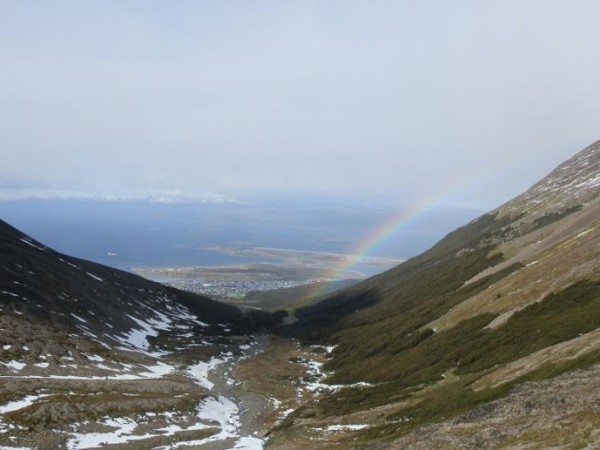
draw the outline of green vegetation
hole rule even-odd
[[[367,441],[397,437],[421,425],[450,418],[507,394],[514,385],[524,381],[545,379],[573,369],[587,367],[600,361],[600,350],[593,350],[575,359],[542,366],[528,375],[491,389],[475,391],[470,387],[473,382],[497,366],[523,357],[543,348],[568,340],[595,329],[600,321],[600,282],[582,281],[559,292],[548,295],[545,299],[516,313],[502,326],[496,329],[484,329],[495,316],[488,314],[466,320],[449,330],[437,334],[424,328],[399,344],[395,353],[378,351],[377,356],[367,360],[364,374],[374,371],[380,379],[374,386],[344,389],[321,401],[317,416],[342,415],[386,405],[385,424],[359,432],[360,439]],[[343,370],[358,371],[358,365],[342,365]],[[388,372],[394,373],[384,381]]]
[[[516,384],[527,380],[542,379],[600,361],[600,351],[592,351],[573,360],[542,366],[526,376],[486,390],[474,391],[470,384],[497,367],[524,357],[540,350],[597,329],[600,322],[600,281],[581,281],[553,294],[513,314],[500,328],[488,329],[487,325],[496,318],[496,314],[482,314],[463,321],[452,328],[439,332],[426,326],[456,306],[524,267],[517,263],[470,283],[464,283],[484,270],[504,259],[495,246],[515,233],[508,218],[499,220],[493,215],[487,215],[450,234],[427,252],[395,268],[348,289],[338,292],[321,302],[297,310],[299,321],[286,331],[308,343],[338,344],[325,368],[334,372],[330,380],[333,384],[349,384],[361,381],[375,383],[370,387],[347,388],[325,398],[311,411],[318,417],[349,414],[381,407],[382,424],[357,433],[364,442],[395,437],[423,424],[450,418],[504,395]],[[545,226],[580,209],[574,206],[558,214],[550,214],[536,221],[535,227]],[[290,422],[305,413],[301,410],[289,418]]]
[[[465,336],[466,339],[472,338],[473,343],[470,349],[461,348],[460,369],[456,372],[474,372],[527,355],[541,349],[576,337],[597,328],[600,321],[600,282],[581,281],[562,291],[548,296],[543,301],[534,304],[516,313],[500,328],[493,330],[482,330],[478,333]]]
[[[407,375],[398,355],[417,346],[431,338],[433,331],[421,328],[467,298],[481,291],[497,280],[522,267],[515,265],[477,282],[464,286],[464,282],[487,267],[501,260],[501,256],[487,257],[490,247],[473,251],[433,264],[415,265],[404,269],[398,278],[389,272],[379,277],[379,287],[367,284],[367,290],[351,289],[305,311],[299,312],[300,321],[296,328],[301,327],[306,339],[329,339],[340,344],[334,353],[335,359],[326,366],[336,371],[334,381],[344,383],[364,380],[375,382],[389,381]],[[356,312],[359,307],[368,305],[369,301],[376,306]],[[330,323],[328,328],[316,328],[316,324]],[[333,327],[335,334],[327,336]],[[343,313],[353,313],[348,317],[344,317]],[[423,366],[431,365],[429,360]]]
[[[486,240],[501,233],[510,223],[507,219],[499,220],[493,215],[485,215],[450,234],[427,252],[402,264],[397,267],[350,288],[339,292],[319,303],[297,310],[298,322],[288,329],[288,333],[301,338],[306,342],[337,343],[333,361],[327,364],[326,369],[335,370],[334,382],[347,383],[360,381],[387,382],[409,376],[399,356],[432,338],[432,330],[422,330],[424,326],[447,312],[453,307],[518,269],[522,265],[514,265],[468,285],[464,283],[483,270],[502,261],[502,254],[493,254],[494,245],[479,245],[482,239]],[[430,363],[437,357],[432,354],[415,366],[428,367],[429,374],[418,370],[411,371],[420,380],[430,381],[439,378],[441,371]]]
[[[538,218],[533,221],[534,229],[538,229],[546,226],[558,221],[567,216],[582,209],[583,205],[577,205],[568,208],[561,212],[557,213],[550,213]]]
[[[536,370],[520,378],[517,382],[530,381],[535,381],[544,380],[558,375],[568,371],[579,369],[584,369],[600,362],[600,348],[586,353],[576,358],[558,362],[556,363],[547,363]]]
[[[449,369],[456,369],[457,374],[477,372],[514,359],[594,329],[600,321],[600,300],[593,296],[599,286],[589,282],[577,284],[517,313],[503,326],[495,330],[483,329],[496,317],[487,313],[459,323],[455,328],[439,333],[422,328],[462,302],[523,267],[515,264],[466,286],[465,281],[502,260],[501,254],[493,254],[493,246],[478,247],[478,242],[503,233],[509,226],[508,220],[496,221],[488,214],[449,235],[428,252],[368,281],[341,292],[319,303],[296,311],[300,321],[291,328],[291,332],[309,342],[338,343],[333,359],[325,367],[335,371],[332,382],[343,383],[366,381],[377,383],[401,380],[404,386],[435,382]]]

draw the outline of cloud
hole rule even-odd
[[[329,193],[409,199],[455,187],[456,195],[491,207],[526,188],[557,164],[597,138],[600,92],[595,76],[599,67],[593,56],[600,32],[593,21],[600,9],[596,1],[473,2],[411,1],[251,2],[165,2],[109,1],[95,4],[61,0],[54,2],[12,2],[0,19],[0,93],[1,185],[47,186],[48,191],[119,192],[126,196],[141,192],[213,192],[241,196],[251,192]]]

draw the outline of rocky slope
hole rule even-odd
[[[0,448],[94,448],[109,445],[115,448],[177,448],[190,445],[232,445],[245,441],[249,448],[262,448],[260,440],[240,434],[240,410],[234,402],[214,391],[210,372],[217,366],[226,367],[235,354],[254,352],[255,341],[243,334],[274,322],[270,315],[258,313],[242,314],[237,308],[218,303],[208,298],[166,287],[131,274],[57,253],[0,220]],[[219,381],[228,381],[223,374]]]
[[[310,343],[337,345],[325,367],[331,373],[329,381],[341,387],[296,411],[273,434],[272,443],[278,442],[281,448],[298,448],[310,442],[323,448],[371,447],[376,448],[481,448],[501,446],[547,447],[549,436],[558,439],[553,443],[562,449],[598,445],[598,434],[589,432],[597,427],[598,397],[591,394],[600,356],[600,140],[579,153],[517,198],[449,234],[427,252],[391,270],[296,312],[299,320],[288,332]],[[527,414],[529,404],[542,406],[543,414]],[[549,434],[554,420],[561,426]]]

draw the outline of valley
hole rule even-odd
[[[600,450],[600,84],[597,79],[600,0],[425,1],[277,1],[14,0],[1,2],[0,32],[0,450]]]
[[[252,263],[230,267],[190,267],[140,268],[137,272],[162,281],[158,283],[124,271],[61,254],[0,221],[0,436],[0,449],[112,448],[117,449],[362,449],[599,448],[600,388],[600,140],[571,158],[523,194],[449,233],[427,251],[367,279],[341,279],[349,255],[262,248],[220,249],[245,256],[277,259],[280,263]],[[383,267],[391,260],[372,260]]]
[[[316,401],[320,395],[318,390],[329,387],[320,384],[324,374],[314,369],[326,358],[327,350],[322,348],[302,348],[298,342],[261,334],[242,337],[220,334],[199,340],[191,337],[189,332],[193,325],[185,315],[175,326],[160,329],[158,339],[148,349],[135,352],[112,349],[71,336],[71,341],[58,348],[59,338],[26,322],[12,321],[4,316],[1,325],[4,345],[0,351],[0,361],[0,444],[1,448],[72,449],[99,448],[171,449],[184,448],[219,449],[229,448],[255,450],[264,448],[269,436],[289,414],[307,402]],[[149,335],[136,335],[122,341],[122,345],[136,348]],[[33,341],[19,330],[37,335],[39,339]]]

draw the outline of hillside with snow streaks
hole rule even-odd
[[[262,448],[262,440],[240,434],[240,413],[235,401],[217,391],[209,378],[217,366],[253,350],[252,340],[243,333],[263,327],[262,319],[270,320],[270,314],[247,316],[236,308],[215,302],[208,298],[161,285],[132,274],[60,254],[0,221],[0,247],[3,257],[0,261],[0,446],[31,448],[94,448],[128,443],[140,448],[177,448],[226,441],[240,448]]]

